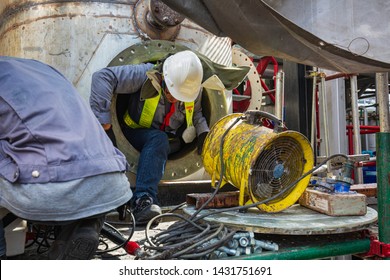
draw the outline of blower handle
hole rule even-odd
[[[277,133],[281,132],[287,129],[283,122],[274,115],[270,113],[262,111],[254,110],[249,110],[244,113],[245,115],[245,119],[249,122],[247,123],[265,126],[270,128],[270,123],[264,123],[264,118],[272,121],[275,123],[272,123],[274,131]]]

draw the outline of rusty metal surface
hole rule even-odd
[[[161,18],[159,17],[162,9],[156,3],[151,6],[149,0],[139,0],[135,6],[135,26],[136,28],[144,39],[174,40],[177,36],[180,30],[180,23],[184,20],[184,16],[182,19],[177,18],[177,24],[166,22]],[[150,11],[151,8],[155,10]],[[160,12],[156,13],[156,10]],[[159,2],[157,1],[151,1],[154,2]],[[163,17],[167,16],[161,15]]]
[[[158,192],[158,196],[161,206],[167,206],[178,205],[187,201],[187,194],[192,193],[212,193],[216,190],[211,187],[211,180],[193,180],[188,181],[174,180],[161,180],[159,184]],[[237,189],[232,186],[225,186],[220,192],[236,191]]]
[[[212,193],[195,193],[187,194],[186,201],[187,205],[193,205],[197,209],[203,207],[203,209],[212,208],[225,208],[237,206],[239,205],[239,191],[233,191],[231,192],[225,192],[217,193],[213,198],[207,205],[203,206],[208,200],[212,197]]]
[[[159,27],[164,29],[164,28],[177,26],[179,24],[185,19],[185,17],[170,8],[159,0],[150,0],[150,14]]]
[[[218,209],[206,209],[201,211],[199,215],[211,214],[203,219],[207,221],[217,223],[222,223],[229,227],[241,230],[253,231],[257,233],[282,234],[293,235],[306,235],[316,234],[320,235],[331,234],[336,234],[359,231],[369,227],[377,221],[378,212],[368,206],[367,210],[367,214],[363,216],[354,216],[334,217],[323,214],[296,204],[281,212],[275,213],[269,213],[263,212],[256,208],[252,208],[244,213],[237,211],[227,211],[220,213],[212,214]],[[197,210],[192,206],[184,208],[184,214],[191,215]]]

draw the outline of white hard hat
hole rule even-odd
[[[165,83],[169,91],[174,98],[180,101],[186,102],[190,102],[195,100],[199,94],[203,77],[203,70],[201,62],[197,55],[195,53],[185,50],[168,57],[165,61],[163,65],[163,72]]]

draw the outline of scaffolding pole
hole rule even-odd
[[[376,86],[379,115],[380,132],[376,133],[376,138],[377,152],[376,156],[377,162],[377,175],[378,209],[378,223],[379,241],[387,245],[385,246],[390,246],[390,128],[389,105],[389,96],[388,73],[376,73]]]
[[[360,126],[359,120],[358,97],[358,93],[357,76],[353,74],[350,78],[351,90],[351,99],[352,113],[353,131],[354,155],[358,155],[362,153],[361,145]],[[356,184],[360,184],[363,183],[363,175],[362,168],[355,168],[355,176],[354,180]]]

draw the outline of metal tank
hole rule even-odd
[[[167,5],[186,16],[196,23],[219,36],[228,36],[247,50],[257,55],[272,56],[307,65],[344,73],[364,73],[389,72],[390,64],[388,16],[390,9],[389,1],[385,0],[368,1],[364,0],[260,0],[254,1],[232,0],[212,0],[205,1],[201,0],[162,0]]]
[[[102,0],[90,1],[48,0],[2,0],[0,4],[0,55],[36,59],[53,66],[65,75],[75,86],[83,97],[88,100],[90,93],[91,76],[95,71],[107,66],[119,58],[119,54],[131,51],[131,47],[143,42],[155,39],[169,41],[196,50],[210,58],[214,62],[225,65],[232,65],[231,40],[225,37],[217,37],[172,10],[160,1],[154,0]],[[204,171],[201,159],[193,148],[178,155],[175,161],[169,159],[163,180],[207,179],[208,175]],[[226,92],[217,92],[208,94],[204,110],[207,118],[211,125],[230,110],[225,100]],[[136,162],[138,158],[138,152],[130,147],[125,153],[133,167],[131,171],[136,172]],[[116,136],[123,139],[121,131],[116,131]],[[125,143],[122,148],[130,146]]]

